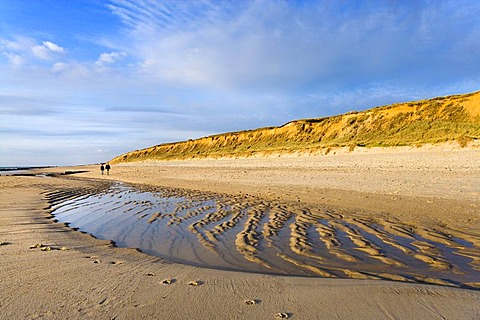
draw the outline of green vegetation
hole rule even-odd
[[[426,100],[379,107],[362,112],[352,112],[332,117],[292,121],[282,126],[228,133],[175,143],[169,143],[127,153],[112,160],[113,163],[149,160],[161,160],[235,156],[249,156],[256,154],[286,153],[299,151],[306,152],[326,149],[326,154],[334,147],[348,147],[351,152],[358,146],[372,147],[377,146],[385,147],[394,146],[418,146],[428,143],[436,143],[448,141],[456,141],[463,147],[475,139],[480,139],[480,92],[470,94],[442,97]]]

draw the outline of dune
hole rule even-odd
[[[330,117],[292,121],[282,126],[265,128],[220,134],[188,141],[162,144],[139,150],[132,151],[114,158],[110,162],[114,164],[152,160],[169,160],[182,159],[261,156],[298,153],[329,153],[333,148],[344,147],[351,151],[358,147],[419,146],[444,142],[455,141],[463,147],[473,143],[478,146],[480,137],[480,90],[469,94],[455,95],[378,107],[360,112],[354,111],[341,115]]]

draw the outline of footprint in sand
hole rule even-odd
[[[285,319],[289,318],[289,314],[285,313],[277,313],[275,316],[276,319]]]
[[[69,250],[69,248],[62,246],[63,247],[49,246],[39,243],[36,244],[29,247],[31,249],[35,249],[40,248],[41,251],[47,251],[56,250],[65,251]]]
[[[165,279],[160,282],[165,285],[169,285],[173,283],[174,281],[175,283],[175,279]]]

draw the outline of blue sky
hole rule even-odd
[[[19,165],[65,165],[103,162],[125,152],[162,143],[190,139],[217,133],[280,125],[294,119],[322,117],[391,103],[480,90],[480,1],[449,1],[248,1],[50,0],[0,0],[0,166]]]

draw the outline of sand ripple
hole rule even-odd
[[[56,219],[97,237],[115,241],[116,245],[138,248],[143,251],[179,262],[209,267],[268,273],[366,279],[385,279],[398,281],[419,282],[473,288],[480,288],[480,235],[477,230],[458,230],[442,224],[424,226],[387,217],[335,210],[318,206],[276,201],[269,201],[246,195],[237,196],[194,192],[177,189],[137,187],[120,183],[102,185],[97,189],[72,189],[52,190],[45,195],[51,203],[50,210]]]

